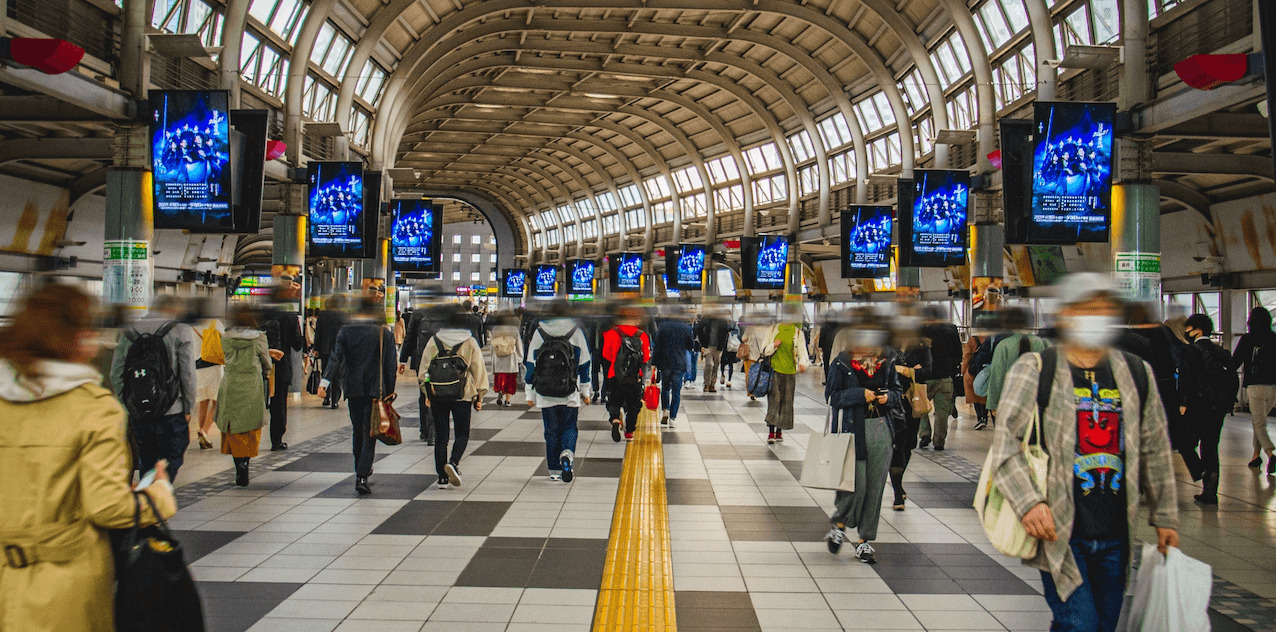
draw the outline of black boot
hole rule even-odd
[[[245,487],[249,484],[249,463],[250,459],[246,457],[241,458],[237,457],[233,459],[235,465],[236,477],[236,486]]]
[[[902,477],[905,469],[901,467],[890,467],[889,474],[894,493],[894,501],[891,507],[896,511],[904,511],[907,495],[902,485]]]
[[[1218,505],[1218,498],[1219,474],[1216,472],[1205,472],[1203,478],[1203,493],[1194,496],[1195,500],[1200,503],[1208,505]]]
[[[366,477],[357,477],[355,486],[356,492],[360,495],[367,495],[372,493]]]

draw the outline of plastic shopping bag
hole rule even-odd
[[[1167,555],[1161,555],[1154,544],[1144,544],[1137,568],[1133,573],[1117,628],[1118,632],[1209,632],[1211,628],[1207,613],[1212,587],[1212,574],[1209,565],[1189,557],[1176,548],[1170,548]]]

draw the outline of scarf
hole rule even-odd
[[[863,356],[857,355],[852,357],[851,368],[865,373],[869,377],[873,377],[876,372],[884,362],[883,358],[876,356]]]

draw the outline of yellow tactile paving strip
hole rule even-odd
[[[619,486],[604,571],[593,626],[594,632],[615,631],[676,631],[673,576],[662,445],[659,425],[654,411],[643,408],[635,440],[628,446]]]

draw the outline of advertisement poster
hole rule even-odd
[[[309,183],[310,255],[318,257],[344,257],[363,258],[365,254],[364,190],[362,164],[357,162],[311,162],[308,167]]]
[[[681,246],[677,264],[677,275],[675,281],[676,288],[690,290],[700,290],[703,286],[706,252],[704,247],[693,245]]]
[[[613,291],[620,293],[632,293],[641,291],[643,266],[643,255],[635,253],[620,253],[611,255],[611,275]]]
[[[152,271],[148,241],[134,240],[106,240],[104,244],[103,273],[103,298],[105,304],[121,306],[131,309],[143,310],[149,308],[152,286]]]
[[[893,240],[892,234],[893,210],[890,206],[852,206],[841,213],[841,227],[842,261],[841,267],[842,278],[879,278],[889,274]]]
[[[520,269],[505,269],[503,276],[503,282],[501,295],[506,298],[523,298],[525,294],[527,275],[527,271]]]
[[[183,229],[201,232],[227,232],[233,229],[230,157],[230,128],[228,116],[228,91],[152,91],[150,95],[152,159],[155,228]]]
[[[393,223],[391,229],[391,254],[393,267],[396,271],[425,273],[437,276],[440,271],[440,256],[442,241],[442,210],[420,200],[395,200],[392,204]]]
[[[1113,128],[1115,104],[1101,103],[1037,102],[1035,106],[1031,221],[1028,228],[1029,243],[1052,243],[1103,242],[1108,240],[1111,209]]]
[[[592,297],[594,293],[595,263],[589,260],[574,259],[568,261],[567,269],[570,281],[568,289],[568,294],[573,297],[584,298]]]
[[[969,194],[969,174],[964,171],[938,170],[917,170],[914,175],[911,226],[911,258],[909,265],[920,267],[940,267],[965,264],[968,232],[967,225]]]
[[[1149,253],[1128,251],[1115,253],[1115,279],[1122,296],[1128,301],[1156,304],[1161,301],[1161,258],[1159,253]]]
[[[755,263],[754,278],[757,289],[783,289],[785,285],[785,275],[787,264],[789,246],[787,237],[779,236],[764,236],[759,239]]]
[[[554,265],[549,265],[544,264],[536,266],[536,271],[534,292],[537,297],[555,297],[557,288],[556,285],[558,273],[558,267]]]

